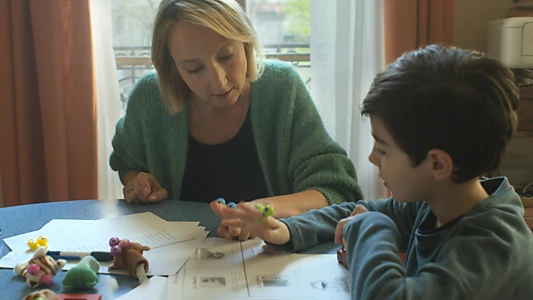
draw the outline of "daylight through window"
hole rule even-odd
[[[263,47],[264,52],[267,58],[279,59],[289,61],[294,64],[304,80],[309,84],[311,79],[310,60],[310,0],[237,0],[245,8],[256,29]],[[151,62],[150,48],[153,20],[160,0],[111,0],[113,27],[113,43],[117,66],[117,70],[122,108],[125,109],[127,98],[137,80],[145,74],[154,71]]]

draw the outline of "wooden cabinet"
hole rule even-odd
[[[520,92],[521,99],[520,106],[517,112],[518,116],[518,124],[517,131],[507,147],[499,169],[493,175],[503,175],[508,177],[511,183],[519,193],[524,189],[524,187],[533,182],[533,86],[529,87],[521,87]]]
[[[517,112],[519,121],[516,136],[521,137],[529,137],[533,138],[533,86],[529,86],[520,88],[520,106]]]

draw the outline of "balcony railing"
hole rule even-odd
[[[125,110],[128,96],[138,79],[150,72],[154,71],[151,59],[151,50],[149,46],[129,46],[127,47],[114,47],[115,58],[116,58],[117,71],[121,102],[123,110]],[[274,44],[274,45],[264,45],[264,51],[266,58],[284,60],[292,63],[298,71],[308,86],[311,80],[309,44]]]

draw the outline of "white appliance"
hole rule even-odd
[[[516,17],[489,21],[487,33],[487,49],[486,54],[501,61],[510,68],[520,69],[533,68],[533,17]]]

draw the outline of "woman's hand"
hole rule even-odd
[[[364,205],[357,205],[351,214],[350,217],[345,218],[339,221],[336,228],[335,234],[335,238],[334,242],[337,244],[342,243],[344,249],[345,243],[343,236],[343,230],[345,226],[350,220],[358,215],[369,211],[368,210]]]
[[[240,241],[245,241],[249,239],[253,239],[255,236],[251,234],[247,231],[240,227],[236,226],[231,226],[223,225],[221,221],[221,223],[218,227],[217,232],[218,236],[226,238],[231,240],[235,237],[238,237]],[[216,201],[212,201],[210,205],[211,209],[215,212],[216,215],[223,217],[223,211],[226,209],[230,209],[224,204]]]
[[[221,223],[217,229],[217,232],[218,236],[223,237],[230,240],[235,239],[233,238],[238,237],[239,240],[244,241],[255,238],[255,236],[251,234],[247,231],[242,228],[235,226],[231,226],[223,225],[223,221],[222,219]]]
[[[125,180],[126,183],[123,189],[124,199],[129,203],[153,203],[162,201],[167,199],[168,195],[167,191],[163,188],[161,186],[155,178],[154,176],[149,173],[144,172],[140,172],[136,174],[137,175],[128,173],[124,178],[133,177],[127,181]]]
[[[281,245],[290,241],[290,232],[285,223],[281,222],[270,216],[263,218],[263,212],[257,209],[254,203],[239,203],[236,208],[219,207],[222,217],[221,226],[227,226],[230,228],[237,227],[269,243]]]

